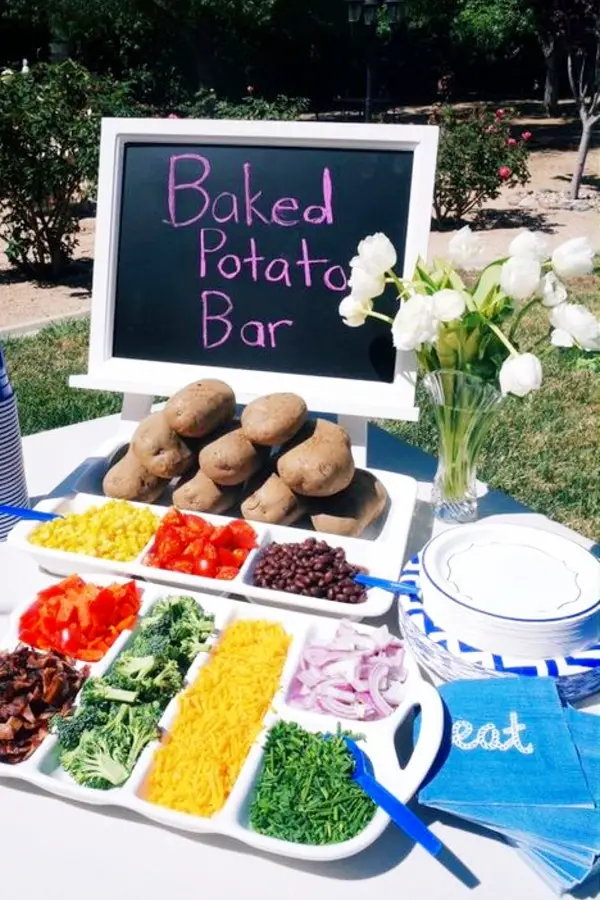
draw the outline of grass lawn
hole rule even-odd
[[[545,376],[541,391],[522,401],[509,397],[501,409],[483,455],[480,476],[494,487],[507,492],[533,509],[567,525],[596,540],[600,539],[600,354],[583,357],[572,351],[560,351],[545,346],[542,352]],[[8,367],[17,392],[23,433],[29,434],[119,411],[121,403],[120,395],[72,390],[67,385],[69,375],[84,372],[87,364],[88,322],[78,321],[49,327],[35,336],[8,340],[4,344]],[[418,401],[422,411],[419,423],[381,423],[390,431],[431,452],[436,450],[436,433],[426,398],[418,391]],[[591,278],[580,281],[578,298],[600,316],[600,280]],[[544,333],[544,315],[541,311],[539,317],[531,322],[531,339],[535,340]]]

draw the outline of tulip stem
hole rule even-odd
[[[521,321],[524,317],[533,307],[541,302],[538,298],[534,298],[527,303],[526,303],[518,313],[509,331],[509,340],[514,340],[515,335]]]
[[[516,356],[518,355],[514,347],[500,328],[490,321],[486,321],[488,326],[496,335],[504,345],[508,349],[511,356]]]
[[[387,315],[373,311],[372,311],[367,314],[370,317],[378,319],[387,323],[387,324],[393,325],[393,319]]]
[[[398,291],[399,299],[404,299],[407,293],[405,286],[400,278],[391,269],[386,273],[390,276],[389,281],[395,285]]]

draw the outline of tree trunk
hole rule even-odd
[[[592,134],[595,118],[588,118],[583,124],[581,136],[578,151],[578,156],[570,187],[570,197],[574,200],[578,199],[580,189],[585,167],[586,161],[590,147]]]
[[[544,104],[545,111],[548,116],[555,116],[558,111],[558,102],[559,80],[558,52],[554,38],[550,38],[542,42],[542,50],[544,55],[545,65]]]

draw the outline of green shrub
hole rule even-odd
[[[284,95],[279,95],[272,101],[256,96],[252,88],[248,88],[248,93],[240,102],[234,103],[224,99],[219,99],[213,90],[204,90],[199,92],[191,103],[185,106],[182,112],[186,117],[200,118],[269,120],[297,120],[309,109],[309,101],[304,98],[289,98]]]
[[[486,110],[473,111],[461,116],[453,107],[441,107],[431,116],[431,122],[440,126],[440,141],[434,197],[435,215],[439,223],[460,220],[468,213],[480,208],[484,201],[497,198],[503,185],[513,186],[526,183],[529,179],[528,161],[530,132],[523,132],[518,138],[511,135],[509,112],[501,109],[493,113]]]
[[[86,199],[97,173],[100,119],[104,115],[127,115],[136,112],[127,87],[105,78],[95,78],[83,67],[70,60],[56,65],[38,64],[27,75],[15,74],[0,81],[0,234],[7,242],[7,254],[11,263],[33,278],[57,278],[72,256],[78,230],[77,205]]]

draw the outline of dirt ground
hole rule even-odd
[[[576,159],[577,124],[563,119],[546,119],[524,117],[515,123],[534,132],[530,163],[531,181],[525,188],[505,189],[497,200],[486,205],[473,222],[473,227],[485,230],[485,261],[502,256],[511,238],[523,227],[546,231],[553,246],[574,236],[587,235],[600,252],[600,145],[593,148],[589,155],[581,201],[576,209],[560,208],[568,203],[562,193],[567,189]],[[90,306],[94,235],[94,219],[82,219],[75,264],[70,274],[60,284],[38,285],[28,281],[10,268],[0,241],[0,331],[21,328],[62,317],[86,313]],[[430,256],[443,255],[452,231],[432,231],[429,245]],[[411,120],[419,119],[419,111],[415,110]]]

